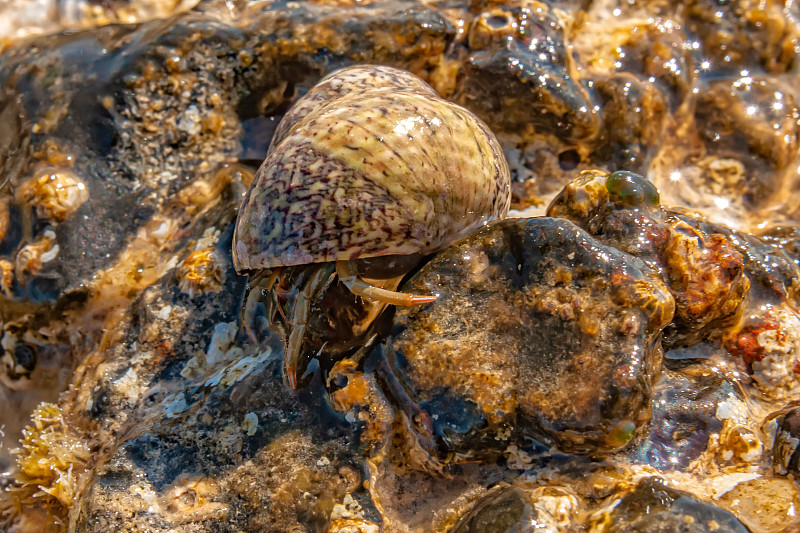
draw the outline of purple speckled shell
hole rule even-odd
[[[410,73],[389,67],[357,66],[330,75],[295,104],[279,125],[270,153],[257,172],[240,209],[234,234],[233,257],[237,271],[387,255],[435,252],[487,222],[505,216],[510,202],[509,170],[498,141],[485,124],[467,110],[438,97],[430,87]]]

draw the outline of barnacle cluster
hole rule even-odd
[[[0,523],[9,527],[13,522],[12,518],[24,507],[36,510],[25,519],[33,521],[22,526],[24,530],[39,527],[41,531],[58,530],[65,525],[65,510],[73,503],[78,491],[78,478],[89,463],[90,451],[85,441],[70,432],[58,405],[42,403],[32,414],[32,424],[23,430],[19,448],[15,450],[17,456],[16,485],[7,489],[8,499],[0,502]]]

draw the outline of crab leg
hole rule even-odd
[[[359,277],[357,271],[354,261],[348,260],[341,260],[336,262],[336,270],[340,281],[353,293],[360,296],[385,303],[400,306],[410,306],[431,303],[436,300],[436,295],[415,295],[383,289],[369,284]]]
[[[302,345],[306,330],[309,311],[308,299],[304,291],[297,295],[292,315],[292,324],[290,328],[291,332],[287,340],[283,363],[283,373],[285,383],[293,390],[298,390],[297,377],[298,369],[302,367],[301,373],[304,372],[308,362],[302,360]]]
[[[256,333],[251,324],[251,317],[258,302],[262,291],[269,291],[274,284],[279,272],[279,268],[274,270],[264,270],[252,276],[248,281],[243,298],[240,313],[240,322],[249,338],[254,344],[258,343]],[[260,289],[254,292],[253,289]]]
[[[298,372],[302,376],[306,370],[311,357],[303,355],[302,347],[306,332],[308,319],[311,309],[311,302],[325,286],[327,282],[332,276],[332,272],[325,267],[316,271],[295,298],[291,320],[288,325],[290,332],[286,344],[283,362],[283,370],[284,382],[293,390],[298,390]]]

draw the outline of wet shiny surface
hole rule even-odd
[[[173,17],[103,27],[23,41],[0,54],[0,348],[0,471],[0,530],[24,531],[457,531],[522,529],[534,523],[551,531],[718,530],[787,533],[797,530],[796,403],[800,388],[798,180],[797,5],[787,2],[506,2],[281,2],[208,2]],[[253,324],[240,322],[246,279],[236,274],[231,253],[236,213],[274,134],[286,140],[292,133],[277,125],[286,112],[307,123],[319,102],[288,110],[324,76],[350,64],[381,64],[406,69],[441,95],[474,111],[495,133],[508,160],[515,215],[549,215],[494,224],[414,265],[399,290],[430,289],[441,296],[434,304],[383,314],[370,331],[362,328],[369,306],[339,286],[307,299],[307,384],[293,392],[283,384],[284,328],[301,323],[289,311],[301,269],[279,280],[282,296],[254,303]],[[106,1],[84,20],[90,26],[118,4]],[[419,121],[398,119],[391,126],[417,134]]]
[[[279,126],[270,153],[256,174],[241,207],[234,238],[234,260],[237,270],[242,271],[390,255],[431,254],[490,221],[504,217],[509,207],[510,187],[507,164],[496,137],[471,112],[438,98],[430,87],[408,73],[377,66],[346,69],[331,75],[309,93]]]

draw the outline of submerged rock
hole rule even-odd
[[[90,429],[106,457],[93,469],[70,517],[79,531],[150,530],[190,531],[223,523],[234,529],[266,531],[325,530],[333,509],[349,494],[375,515],[359,486],[363,476],[352,429],[325,406],[318,381],[304,395],[287,395],[281,380],[281,343],[275,334],[267,336],[258,344],[248,342],[235,323],[245,288],[244,279],[235,274],[230,255],[233,215],[230,195],[207,214],[207,218],[179,254],[182,258],[158,283],[144,290],[134,301],[118,338],[97,366],[86,365],[81,387],[73,392],[72,427]],[[204,290],[186,290],[185,263],[201,249],[217,256],[217,270],[205,271]]]
[[[450,530],[454,533],[524,533],[538,530],[549,531],[563,531],[568,529],[577,513],[579,505],[577,498],[562,488],[550,487],[540,487],[508,486],[498,485],[475,503],[472,510],[460,518],[455,526]]]
[[[603,517],[602,522],[594,527],[593,531],[612,532],[620,531],[643,532],[648,531],[694,533],[718,531],[728,531],[732,533],[749,533],[748,528],[727,511],[708,503],[700,501],[687,492],[675,489],[665,484],[663,480],[656,478],[646,478],[637,485],[635,490],[623,498],[619,502],[609,514]]]
[[[621,499],[610,512],[601,518],[592,530],[605,533],[618,532],[634,532],[695,533],[721,531],[733,533],[749,533],[749,529],[731,513],[709,503],[700,501],[688,493],[668,486],[662,479],[652,477],[643,479],[632,492]]]
[[[711,436],[723,429],[723,421],[716,417],[720,405],[728,399],[729,395],[735,395],[733,387],[716,374],[701,367],[681,372],[665,371],[654,388],[653,401],[653,413],[647,436],[639,441],[630,452],[630,456],[633,461],[665,469],[686,468],[703,454],[707,448]],[[670,351],[664,356],[670,358]]]
[[[751,3],[745,0],[737,0],[721,5],[716,2],[707,0],[689,1],[686,11],[686,25],[688,30],[704,43],[704,49],[717,70],[731,69],[736,72],[743,67],[763,69],[769,72],[784,72],[796,63],[797,24],[794,17],[787,17],[780,2],[769,1],[756,3]]]

